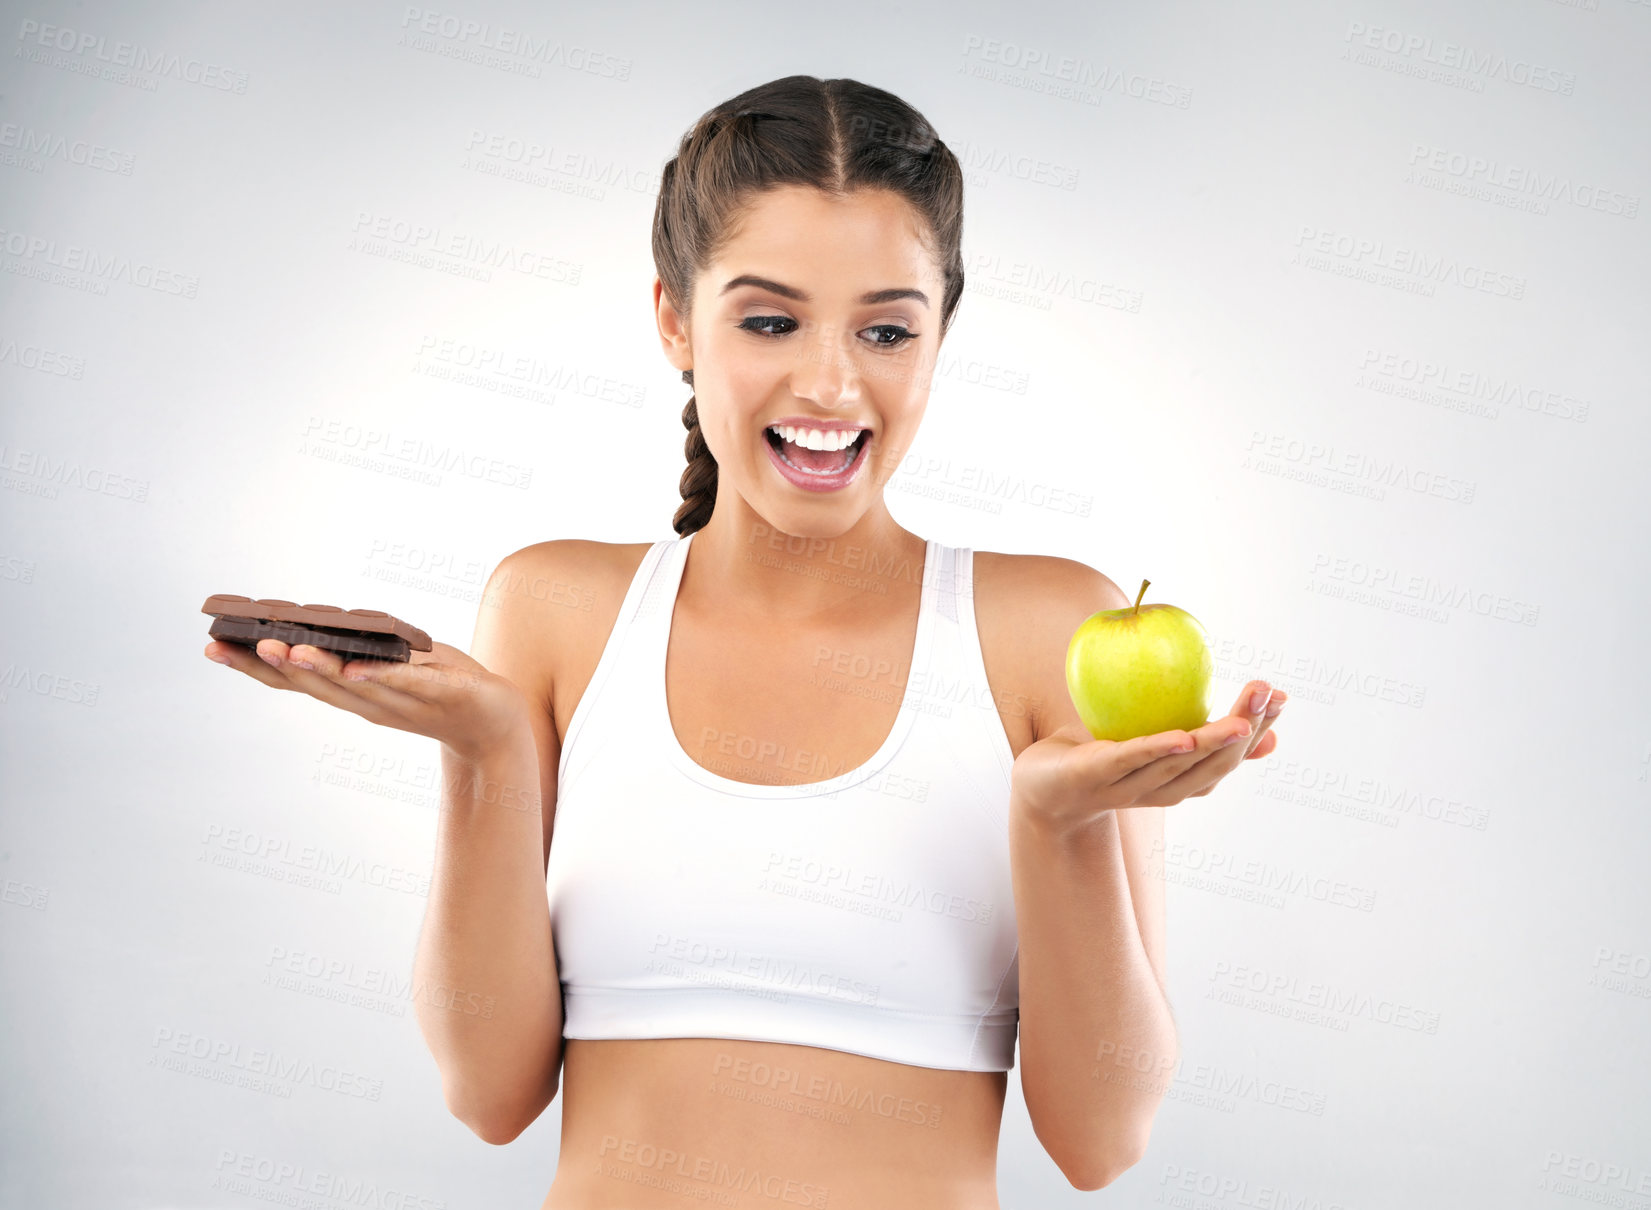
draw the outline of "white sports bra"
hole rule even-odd
[[[642,559],[563,743],[547,887],[568,1039],[708,1037],[805,1044],[925,1067],[988,1071],[1012,1069],[1018,1018],[1018,945],[1008,846],[1011,749],[987,680],[973,611],[972,550],[927,541],[913,657],[906,678],[845,668],[836,687],[847,693],[902,695],[894,728],[867,763],[846,771],[826,769],[810,752],[776,752],[765,758],[792,770],[818,769],[822,779],[801,785],[745,783],[700,766],[682,748],[669,721],[664,674],[669,628],[692,534],[655,543]],[[747,762],[756,756],[745,739],[733,754]]]

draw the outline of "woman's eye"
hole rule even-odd
[[[792,324],[794,327],[796,322],[784,316],[772,315],[774,316],[754,316],[746,318],[738,325],[741,329],[751,331],[770,336],[784,334],[769,331],[767,326],[775,324]]]
[[[873,343],[883,347],[895,347],[911,339],[915,338],[918,334],[898,325],[878,325],[866,330],[870,332],[892,334],[892,339],[882,340],[874,340]]]

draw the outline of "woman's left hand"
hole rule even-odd
[[[1279,742],[1271,728],[1288,695],[1259,680],[1248,683],[1229,714],[1194,730],[1169,731],[1118,742],[1094,739],[1080,723],[1072,723],[1023,749],[1012,766],[1013,801],[1059,827],[1079,826],[1114,808],[1171,806],[1189,797],[1203,797],[1244,760],[1269,755]]]

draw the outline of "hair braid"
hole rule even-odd
[[[715,502],[718,473],[717,464],[701,432],[695,396],[691,396],[682,413],[682,422],[688,431],[684,448],[688,464],[680,479],[679,490],[684,501],[673,517],[673,527],[679,536],[685,536],[702,528],[709,521]],[[683,381],[692,386],[692,370],[683,370]]]

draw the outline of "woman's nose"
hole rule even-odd
[[[791,371],[791,389],[796,396],[808,399],[823,407],[833,406],[842,397],[857,386],[856,371],[851,354],[845,346],[843,328],[811,321],[804,331],[807,338],[799,343],[797,357]]]

